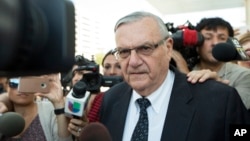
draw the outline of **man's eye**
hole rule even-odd
[[[152,48],[147,46],[143,46],[139,49],[144,50],[150,50]]]
[[[206,40],[210,40],[212,38],[210,37],[206,37],[204,36],[205,41]]]
[[[225,42],[223,41],[227,41],[227,38],[219,38],[219,40]]]
[[[138,48],[138,51],[141,52],[147,52],[152,50],[152,48],[148,46],[142,46]]]
[[[120,49],[119,54],[124,54],[129,53],[130,50],[126,49],[122,50],[121,51]]]

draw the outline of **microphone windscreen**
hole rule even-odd
[[[94,122],[89,124],[84,127],[79,138],[79,141],[112,141],[112,139],[107,128],[102,124],[97,122]]]
[[[219,61],[226,62],[232,61],[235,60],[241,60],[241,58],[236,49],[232,44],[228,43],[219,43],[215,45],[212,50],[212,54],[215,59]]]
[[[15,112],[9,112],[2,114],[0,117],[0,133],[4,135],[2,136],[11,137],[15,136],[19,134],[23,131],[23,130],[25,126],[25,122],[22,116],[19,114]]]

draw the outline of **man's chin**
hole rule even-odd
[[[145,85],[146,81],[145,79],[143,80],[135,80],[131,81],[130,79],[129,85],[130,84],[132,88],[136,90],[140,90],[145,89]]]

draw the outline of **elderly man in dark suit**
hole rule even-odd
[[[173,41],[168,32],[163,21],[159,17],[147,12],[134,12],[122,18],[116,23],[115,30],[115,37],[116,45],[115,54],[121,66],[125,81],[113,87],[105,93],[101,108],[101,116],[100,120],[108,129],[114,141],[177,141],[229,141],[230,135],[230,124],[249,124],[249,114],[243,104],[236,90],[228,85],[212,80],[208,80],[203,83],[192,84],[188,82],[186,76],[170,65],[170,61],[173,47]]]

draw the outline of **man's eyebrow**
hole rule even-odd
[[[146,42],[139,44],[141,45],[133,46],[133,48],[143,47],[141,46],[149,45],[153,45],[154,43],[147,41]],[[119,46],[115,48],[119,49],[129,49],[131,48],[127,47],[126,47]]]
[[[212,35],[212,33],[211,32],[208,32],[204,33],[204,35]]]

